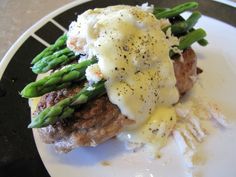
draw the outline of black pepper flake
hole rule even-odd
[[[174,118],[170,117],[170,121],[174,120],[172,119]]]
[[[127,58],[126,54],[125,56],[124,54],[124,58]]]
[[[152,133],[156,135],[158,133],[159,129],[156,129],[152,130]]]
[[[164,132],[163,135],[160,137],[164,137],[166,134]]]
[[[115,70],[118,70],[117,66],[116,68],[115,66]]]
[[[140,100],[143,101],[144,101],[144,99],[143,95],[140,95]]]
[[[129,48],[126,44],[124,47],[123,45],[123,50],[126,51],[130,50],[129,49]]]

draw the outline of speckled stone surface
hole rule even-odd
[[[68,3],[74,1],[72,0],[0,0],[0,61],[11,46],[26,30],[43,17],[49,13]]]

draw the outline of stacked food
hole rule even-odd
[[[168,136],[172,133],[178,119],[172,107],[178,102],[181,96],[192,88],[198,72],[196,55],[190,45],[196,42],[203,46],[207,45],[207,41],[203,38],[207,35],[203,29],[193,29],[201,15],[199,12],[193,12],[186,20],[179,14],[198,7],[197,2],[190,2],[171,8],[162,8],[145,5],[139,6],[131,6],[121,5],[89,10],[78,16],[77,21],[72,22],[67,33],[62,36],[52,45],[45,49],[32,60],[32,71],[37,74],[48,73],[46,77],[31,83],[22,90],[21,95],[26,98],[41,97],[33,114],[32,122],[27,127],[32,128],[37,128],[42,139],[45,143],[54,144],[58,152],[67,152],[79,146],[95,146],[119,134],[120,138],[140,143],[152,144],[157,149],[164,145]]]

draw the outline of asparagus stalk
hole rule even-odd
[[[104,82],[106,81],[101,81],[92,85],[92,89],[87,89],[89,88],[88,86],[83,88],[80,92],[71,97],[62,100],[53,106],[47,108],[38,114],[37,116],[33,117],[32,121],[28,126],[28,128],[39,128],[47,126],[54,123],[59,120],[67,118],[73,115],[73,114],[75,110],[75,106],[78,105],[85,103],[90,100],[96,97],[105,93],[105,89]]]
[[[201,17],[201,13],[197,11],[195,12],[193,12],[190,17],[186,20],[187,26],[186,32],[187,31],[188,31],[193,28],[198,21]]]
[[[177,47],[181,50],[183,50],[187,48],[193,44],[193,43],[198,41],[202,39],[206,36],[206,32],[203,29],[199,28],[199,29],[193,31],[184,36],[180,39],[179,47]]]
[[[170,27],[173,34],[175,35],[182,34],[187,32],[191,29],[193,28],[193,27],[197,22],[201,16],[201,13],[199,12],[193,12],[189,18],[185,21],[184,20],[173,24],[165,28],[164,31],[165,31]]]
[[[170,9],[164,10],[161,12],[156,11],[156,13],[154,10],[154,14],[158,19],[165,18],[170,18],[178,15],[184,12],[185,11],[191,10],[196,8],[198,7],[198,3],[196,2],[186,2],[188,3],[184,3],[174,7]]]
[[[206,36],[206,32],[203,29],[199,28],[201,29],[193,30],[186,35],[181,38],[180,37],[180,42],[178,48],[181,50],[183,50],[189,47],[194,43],[200,41],[204,44],[204,43],[208,43],[207,42],[204,38]],[[175,55],[179,55],[173,52],[175,51],[171,50],[170,50],[169,54],[170,58],[172,58],[173,59]]]
[[[85,71],[88,66],[97,62],[96,58],[92,58],[91,60],[86,60],[78,64],[73,64],[69,66],[68,67],[54,73],[40,80],[33,82],[29,84],[21,91],[21,95],[26,98],[29,98],[41,96],[46,93],[56,90],[57,90],[70,86],[73,82],[74,81],[84,79]]]
[[[186,31],[188,24],[184,21],[180,21],[182,22],[178,22],[166,27],[163,29],[161,30],[165,32],[169,29],[170,27],[171,29],[172,34],[176,35],[186,32]]]
[[[66,46],[67,35],[65,34],[63,35],[57,39],[55,43],[46,48],[40,53],[32,60],[31,64],[34,64],[39,61],[43,58],[49,56],[55,52],[56,51],[60,49],[65,46]]]
[[[70,49],[66,48],[57,51],[53,53],[53,54],[43,58],[34,64],[32,68],[32,71],[37,74],[42,73],[44,73],[61,65],[63,65],[75,59],[76,57],[74,53]]]
[[[168,10],[170,9],[166,8],[155,7],[153,13],[153,14],[157,14]]]
[[[173,34],[176,35],[185,33],[188,31],[195,30],[193,27],[201,16],[202,15],[198,12],[193,12],[191,16],[185,21],[183,17],[180,16],[181,13],[188,10],[194,9],[198,7],[198,3],[194,2],[188,2],[183,4],[182,4],[175,7],[171,9],[167,8],[159,8],[157,7],[155,8],[153,13],[158,19],[163,18],[169,18],[176,17],[180,18],[180,22],[177,22],[177,23],[167,27],[163,29],[164,33],[170,26]],[[209,42],[205,39],[199,39],[201,40],[197,41],[199,45],[204,46],[206,46],[208,43]],[[175,52],[171,51],[170,51],[170,56],[173,56]]]

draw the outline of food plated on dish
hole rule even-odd
[[[166,144],[167,138],[173,135],[186,157],[188,163],[191,167],[195,146],[195,141],[201,142],[206,135],[198,117],[199,110],[205,113],[206,118],[214,118],[225,126],[224,117],[220,113],[215,105],[187,104],[178,103],[182,96],[192,88],[201,69],[197,68],[197,57],[191,45],[196,42],[204,46],[208,43],[204,38],[206,34],[203,29],[197,29],[193,27],[201,16],[200,12],[194,12],[185,20],[180,14],[185,11],[197,8],[198,3],[193,2],[180,5],[170,9],[153,7],[146,4],[139,6],[128,6],[122,5],[90,10],[78,16],[77,21],[72,22],[67,33],[60,37],[56,42],[34,58],[32,69],[36,74],[47,73],[45,77],[26,86],[21,93],[22,97],[30,98],[42,96],[34,111],[32,121],[28,127],[37,128],[40,136],[44,142],[54,145],[58,152],[68,152],[76,147],[85,146],[95,146],[115,136],[126,143],[129,149],[146,148],[151,155],[156,157],[160,148]]]

